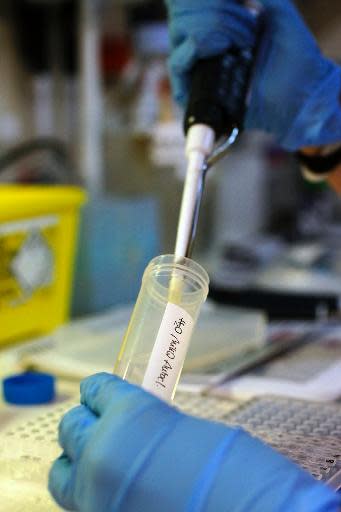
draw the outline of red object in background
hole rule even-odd
[[[102,71],[104,78],[116,77],[120,75],[132,56],[132,47],[128,38],[123,36],[104,36],[101,45],[101,57]]]
[[[165,75],[160,81],[158,87],[158,91],[161,96],[171,97],[171,86],[170,81],[167,75]]]

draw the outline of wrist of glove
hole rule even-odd
[[[241,430],[187,416],[139,388],[108,374],[99,374],[86,379],[81,385],[81,405],[68,412],[61,421],[59,432],[59,442],[64,451],[61,457],[55,461],[50,473],[49,488],[58,503],[68,510],[76,510],[84,512],[131,512],[142,511],[155,512],[161,509],[165,512],[184,511],[189,512],[231,510],[261,512],[286,510],[297,511],[336,511],[340,502],[336,495],[282,456]]]
[[[341,105],[340,101],[341,89],[341,68],[335,64],[326,60],[325,63],[326,70],[316,81],[315,89],[308,83],[301,82],[301,108],[298,108],[296,115],[291,121],[286,131],[277,138],[280,145],[290,151],[294,151],[303,146],[312,146],[317,145],[321,146],[336,143],[341,141]]]

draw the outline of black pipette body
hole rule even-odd
[[[244,2],[246,8],[250,10],[255,20],[255,34],[254,45],[247,47],[232,46],[224,54],[197,60],[191,72],[191,83],[189,100],[184,119],[184,130],[186,135],[191,126],[195,124],[202,124],[210,126],[215,132],[216,140],[223,136],[229,137],[234,129],[242,130],[253,66],[255,60],[263,23],[262,9],[257,2]]]

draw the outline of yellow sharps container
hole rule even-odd
[[[81,188],[70,186],[29,186],[1,185],[0,190],[0,344],[6,343],[46,333],[67,320],[70,304],[73,266],[80,206],[84,203],[86,196]]]

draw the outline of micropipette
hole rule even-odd
[[[206,171],[224,155],[237,136],[242,126],[249,81],[258,37],[255,37],[255,45],[245,48],[231,47],[226,54],[199,60],[193,68],[189,102],[185,117],[186,149],[188,164],[180,212],[175,251],[175,255],[161,272],[159,265],[153,278],[157,284],[163,284],[157,288],[157,301],[151,292],[151,285],[147,288],[145,279],[138,298],[116,366],[116,373],[126,378],[131,370],[130,380],[134,379],[148,390],[167,400],[173,397],[179,379],[197,314],[190,310],[200,294],[194,285],[199,273],[183,273],[187,265],[195,263],[190,257],[195,236]],[[151,327],[155,318],[155,308],[158,304],[162,320],[156,322],[151,332],[141,338],[141,324],[147,328]],[[186,325],[187,333],[184,339],[172,338],[174,328],[181,322],[181,329]],[[151,352],[140,360],[140,353],[146,340],[154,343]],[[141,322],[141,311],[149,312],[152,302],[154,314],[148,322]],[[255,27],[258,27],[259,10],[253,8],[255,19]],[[165,296],[160,296],[160,290],[165,290]],[[204,286],[206,295],[208,289],[207,284]],[[172,346],[172,339],[178,349]],[[157,282],[161,275],[162,283]],[[246,8],[251,8],[248,1]],[[171,371],[174,378],[170,379]]]
[[[252,47],[241,48],[234,46],[228,49],[226,53],[222,55],[201,59],[196,63],[192,71],[191,78],[190,98],[185,116],[185,121],[187,169],[179,218],[175,250],[175,255],[180,261],[183,256],[190,257],[195,237],[206,172],[213,165],[223,157],[236,139],[242,127],[245,111],[250,79],[261,29],[261,16],[262,8],[258,2],[245,1],[244,5],[254,17],[255,25],[255,39]]]

